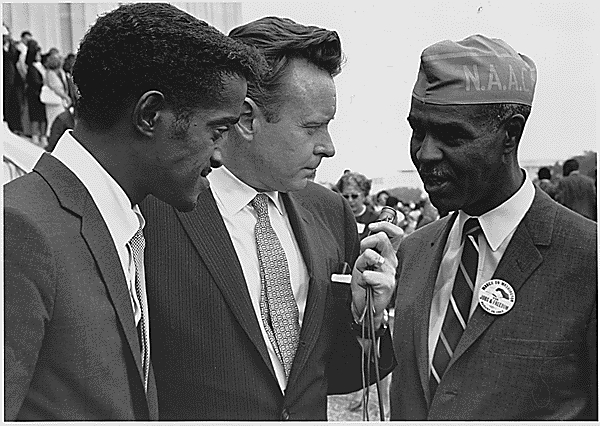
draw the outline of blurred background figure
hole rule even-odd
[[[387,191],[383,190],[378,192],[374,200],[373,204],[373,208],[376,213],[379,213],[386,204],[386,202],[390,195]]]
[[[46,62],[46,77],[44,82],[60,99],[60,103],[49,104],[45,104],[46,108],[47,128],[46,136],[49,137],[51,132],[51,128],[54,121],[60,114],[68,110],[72,103],[69,93],[69,88],[66,74],[62,67],[63,61],[57,52],[53,53],[49,53]]]
[[[368,235],[368,229],[367,225],[377,220],[378,215],[371,206],[366,204],[371,187],[371,181],[361,174],[356,172],[346,171],[339,179],[336,186],[343,197],[347,199],[357,222],[357,229],[361,240]]]
[[[26,59],[28,47],[28,43],[33,39],[31,32],[27,30],[21,31],[20,40],[15,44],[20,53],[18,62],[17,63],[17,69],[19,73],[19,79],[16,83],[17,96],[21,112],[22,135],[31,135],[29,116],[27,106],[27,102],[25,94],[26,86],[27,70]]]
[[[20,52],[11,37],[9,29],[3,24],[2,32],[3,42],[3,121],[7,122],[10,130],[15,133],[22,134],[21,111],[21,106],[19,101],[17,92],[19,87],[22,87],[22,83],[21,76],[18,71],[17,65],[19,61]]]
[[[31,125],[31,141],[35,144],[43,148],[47,145],[46,130],[47,123],[46,114],[46,107],[40,100],[40,95],[46,72],[41,62],[41,47],[32,39],[29,43],[26,59],[26,64],[28,68],[26,81],[27,85],[26,90],[29,118]]]
[[[72,71],[73,66],[75,62],[75,55],[74,53],[70,53],[65,57],[63,65],[63,69],[67,75],[70,75]]]
[[[546,193],[553,198],[555,198],[557,189],[557,185],[552,181],[552,176],[550,168],[546,167],[541,167],[538,171],[538,177],[537,182],[533,182],[536,184]]]
[[[592,220],[597,221],[596,187],[592,178],[579,173],[579,162],[575,159],[568,159],[563,166],[563,178],[558,182],[555,200],[572,210]]]
[[[420,210],[421,214],[417,222],[416,230],[436,220],[440,217],[437,209],[431,202],[428,196],[425,196],[421,204]]]

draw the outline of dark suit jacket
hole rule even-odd
[[[4,187],[4,244],[5,412],[5,420],[131,420],[156,419],[158,415],[154,377],[150,378],[147,399],[143,390],[141,354],[128,289],[118,256],[107,227],[90,195],[77,177],[59,161],[45,153],[36,165],[33,172],[11,182]]]
[[[361,387],[361,349],[350,329],[350,285],[331,283],[331,273],[340,273],[343,261],[353,265],[359,249],[356,227],[349,205],[338,195],[327,189],[311,183],[306,190],[283,195],[284,204],[310,276],[308,297],[299,344],[284,397],[277,382],[250,298],[239,261],[210,189],[201,194],[197,208],[192,213],[181,213],[150,196],[141,206],[147,222],[144,232],[147,240],[146,275],[148,287],[152,337],[152,354],[158,390],[161,419],[218,420],[296,420],[327,419],[327,393],[353,392]],[[382,338],[381,375],[389,373],[394,365],[389,333]]]
[[[594,223],[562,207],[537,188],[534,202],[515,232],[493,277],[507,281],[516,292],[515,306],[507,313],[500,316],[488,315],[478,306],[469,323],[432,401],[429,396],[428,373],[428,341],[429,319],[433,290],[444,246],[456,215],[431,223],[407,238],[401,245],[399,253],[399,280],[394,337],[394,344],[399,364],[393,375],[391,393],[391,420],[565,420],[597,417],[597,231]]]

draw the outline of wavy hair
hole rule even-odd
[[[328,73],[333,77],[339,74],[344,61],[340,39],[336,31],[329,30],[318,27],[299,24],[288,18],[272,17],[265,17],[231,30],[229,36],[259,50],[264,56],[268,65],[268,71],[262,75],[260,82],[248,82],[248,96],[256,102],[268,122],[275,122],[279,120],[278,111],[285,100],[282,90],[285,81],[284,77],[291,61],[295,59],[303,59]]]

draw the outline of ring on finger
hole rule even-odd
[[[382,256],[378,254],[378,257],[374,266],[377,267],[378,267],[382,266],[385,262],[385,258]]]

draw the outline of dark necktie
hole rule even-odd
[[[149,336],[147,322],[147,309],[144,302],[142,287],[145,285],[143,281],[143,273],[144,255],[145,241],[141,227],[129,242],[135,265],[135,288],[137,297],[141,312],[141,317],[137,327],[138,331],[138,335],[141,345],[141,352],[143,365],[144,385],[145,390],[147,390],[150,357],[149,350]]]
[[[477,272],[479,252],[477,239],[481,229],[477,218],[468,218],[463,227],[462,239],[463,251],[441,331],[435,349],[431,367],[430,390],[432,399],[462,335],[467,326]]]
[[[277,236],[270,223],[268,212],[268,195],[258,193],[251,203],[257,213],[258,219],[255,229],[255,234],[259,263],[261,283],[261,290],[260,307],[263,324],[276,353],[284,369],[287,378],[290,372],[299,340],[300,329],[298,307],[292,291],[288,265],[285,253]]]

